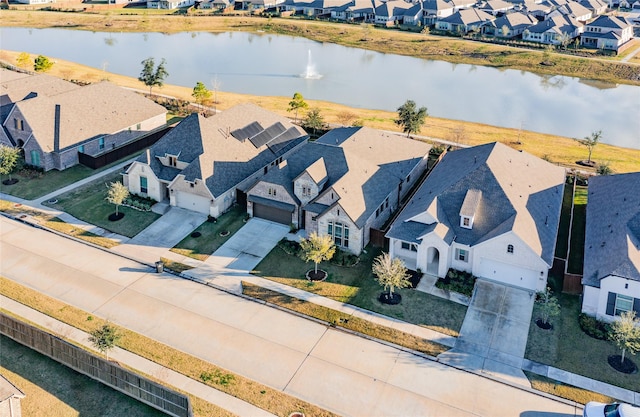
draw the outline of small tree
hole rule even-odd
[[[142,61],[143,68],[138,79],[150,88],[150,96],[152,93],[152,88],[155,86],[162,87],[164,84],[164,79],[169,75],[165,68],[166,60],[163,58],[156,68],[154,58],[150,57]]]
[[[460,145],[466,143],[467,139],[468,139],[466,130],[464,126],[456,126],[452,131],[449,139],[457,145]]]
[[[203,105],[203,103],[211,98],[212,92],[206,88],[206,87],[202,82],[198,81],[193,89],[192,95],[195,99],[197,104]]]
[[[95,348],[105,355],[108,361],[108,352],[113,349],[122,336],[115,327],[107,323],[101,327],[90,332],[89,340]]]
[[[312,261],[315,263],[315,272],[317,275],[318,269],[318,264],[325,260],[330,260],[333,256],[336,250],[336,248],[332,238],[330,235],[325,235],[321,236],[314,232],[307,238],[302,238],[300,243],[303,253],[303,258],[305,262]]]
[[[289,106],[287,110],[288,112],[293,111],[295,111],[295,117],[294,122],[297,122],[298,110],[300,109],[304,109],[308,107],[308,105],[304,100],[303,96],[300,93],[296,92],[293,96],[292,100],[289,102]]]
[[[411,100],[407,100],[404,104],[397,109],[398,117],[395,121],[395,123],[403,128],[403,132],[407,133],[407,137],[409,137],[411,133],[418,133],[424,124],[425,120],[428,115],[426,106],[416,109],[416,103]]]
[[[393,297],[395,287],[396,288],[406,288],[411,286],[411,282],[409,281],[410,275],[407,274],[407,269],[401,259],[397,258],[392,259],[388,253],[383,253],[375,258],[372,266],[372,270],[380,285],[382,285],[384,291],[389,290],[389,297]]]
[[[551,289],[547,286],[546,290],[538,293],[538,297],[536,301],[538,305],[538,310],[540,315],[540,319],[544,324],[549,325],[550,323],[550,319],[559,315],[560,313],[560,306],[556,297],[552,295]]]
[[[588,148],[588,159],[587,164],[591,164],[591,158],[593,149],[595,148],[602,138],[602,130],[595,132],[588,136],[583,139],[575,139],[582,145]]]
[[[116,207],[116,217],[118,214],[118,208],[130,194],[126,186],[119,182],[113,182],[108,186],[108,190],[106,200],[110,203],[114,204]]]
[[[29,53],[25,52],[22,52],[17,56],[16,60],[17,66],[21,68],[26,68],[30,65],[31,59]]]
[[[306,129],[312,129],[314,136],[318,130],[324,130],[326,127],[326,123],[323,117],[319,108],[315,107],[310,109],[302,123],[302,126]]]
[[[358,116],[354,113],[349,111],[340,111],[336,116],[337,119],[340,124],[346,126],[350,125],[357,117]]]
[[[635,317],[635,311],[629,311],[622,313],[619,319],[612,323],[610,334],[610,338],[622,352],[621,357],[621,364],[624,363],[625,358],[625,354],[627,350],[633,355],[640,350],[640,319]]]
[[[34,59],[34,70],[37,72],[45,72],[49,70],[50,70],[54,63],[54,62],[50,60],[46,56],[40,55]]]
[[[20,150],[21,149],[3,145],[0,145],[0,174],[9,176],[9,183],[13,183],[11,176],[11,174],[15,168],[20,155]]]

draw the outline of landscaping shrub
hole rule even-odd
[[[610,324],[606,323],[584,313],[580,313],[578,320],[581,330],[591,337],[601,340],[608,340],[609,338]]]
[[[287,254],[295,256],[298,256],[301,250],[301,246],[300,246],[299,242],[289,240],[285,238],[283,238],[278,244],[279,247],[284,250]]]
[[[471,297],[476,279],[471,273],[450,268],[445,278],[439,278],[436,283],[436,287],[441,289],[456,292]]]
[[[337,247],[334,255],[331,260],[331,263],[342,266],[355,266],[359,262],[359,258],[355,255],[350,252],[344,251]]]

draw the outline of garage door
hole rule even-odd
[[[288,225],[292,223],[292,215],[290,211],[277,208],[258,203],[253,203],[253,216],[256,217],[276,222]]]
[[[178,192],[176,198],[176,206],[208,215],[210,214],[210,204],[211,200],[208,198],[200,196],[182,192]]]
[[[532,290],[536,290],[538,280],[540,275],[540,271],[536,271],[509,264],[504,263],[484,258],[481,258],[480,263],[480,267],[477,273],[478,276],[500,282]]]

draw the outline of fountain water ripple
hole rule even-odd
[[[309,79],[318,79],[322,78],[322,75],[318,73],[312,60],[312,57],[311,50],[308,50],[308,57],[306,69],[304,73],[300,74],[301,79],[302,78]]]

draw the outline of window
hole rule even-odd
[[[265,166],[263,172],[265,174],[267,174],[268,170],[268,166]]]
[[[276,196],[276,189],[274,188],[269,187],[268,190],[268,195]]]
[[[24,121],[16,118],[14,118],[14,127],[17,131],[18,130],[24,131]]]
[[[384,202],[385,208],[388,208],[389,204],[389,199],[388,196],[385,200],[385,204]]]
[[[468,251],[466,250],[460,249],[456,249],[456,259],[464,262],[468,262]]]
[[[146,177],[142,177],[141,175],[140,180],[140,192],[144,194],[147,194],[148,190],[148,182]]]
[[[104,137],[100,137],[102,138],[99,138],[99,149],[102,150],[105,148],[105,142]]]
[[[410,243],[406,242],[402,242],[401,245],[402,249],[407,250],[409,250],[413,252],[417,252],[417,245],[415,244]]]
[[[40,155],[38,151],[36,150],[31,150],[30,154],[31,158],[31,165],[39,167],[40,165]]]
[[[171,156],[171,154],[168,158],[169,162],[169,165],[175,167],[177,166],[177,157],[175,156]]]
[[[513,254],[514,252],[514,246],[510,244],[507,247],[507,253]]]
[[[469,228],[470,226],[470,218],[466,217],[463,217],[463,227],[465,227]]]
[[[345,247],[349,247],[349,227],[339,222],[329,222],[327,231],[329,235],[333,237],[334,243],[338,246]]]
[[[139,130],[141,129],[141,125],[139,122],[136,126],[136,129]]]
[[[84,145],[80,145],[78,148],[78,152],[80,153],[84,153],[85,151]]]
[[[302,195],[305,196],[310,196],[311,192],[311,191],[310,187],[304,187],[303,185],[302,190]]]
[[[633,297],[627,296],[621,294],[617,294],[615,304],[615,315],[620,315],[624,312],[633,310]]]

